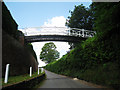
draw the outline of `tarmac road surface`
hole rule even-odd
[[[45,70],[46,75],[47,77],[46,78],[42,83],[39,88],[95,88],[97,87],[90,86],[80,82],[77,78],[74,78],[74,79],[64,76],[53,73],[49,71]]]

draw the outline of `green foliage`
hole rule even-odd
[[[45,61],[45,63],[49,63],[54,61],[59,58],[59,53],[56,49],[56,47],[54,43],[52,42],[48,42],[50,43],[47,43],[44,45],[40,54],[40,59],[43,61]]]
[[[77,28],[89,30],[93,30],[93,23],[94,25],[93,18],[94,20],[93,15],[93,11],[92,13],[91,8],[86,8],[85,5],[84,7],[82,3],[81,5],[75,6],[74,10],[72,11],[70,11],[71,16],[69,16],[67,22],[66,21],[66,26],[71,27],[69,28]],[[70,43],[68,44],[72,47],[70,48],[74,47],[78,47],[76,45],[76,43]],[[73,29],[69,32],[72,33],[73,31]],[[75,29],[74,32],[77,32]]]
[[[111,31],[117,32],[118,28],[120,27],[119,16],[120,15],[118,7],[119,9],[120,7],[120,2],[116,3],[117,2],[112,3],[114,2],[109,3],[111,2],[106,2],[102,3],[94,3],[91,5],[93,9],[95,14],[94,13],[95,21],[95,25],[94,29],[99,33],[97,34],[101,36],[99,38],[102,36],[107,36],[105,34]]]
[[[98,42],[91,38],[82,43],[81,48],[80,46],[74,49],[69,53],[65,55],[60,59],[59,60],[52,63],[48,64],[45,68],[51,71],[55,72],[59,74],[62,74],[73,77],[76,77],[80,79],[85,79],[83,80],[89,81],[94,83],[108,86],[116,88],[119,87],[120,82],[119,81],[120,77],[119,76],[119,68],[118,59],[116,57],[117,55],[113,48],[112,49],[109,47],[112,47],[108,41],[107,44],[105,40],[105,42]],[[85,47],[82,47],[83,46]]]
[[[67,23],[66,21],[66,24],[68,27],[75,28],[85,29],[92,30],[93,24],[93,20],[92,22],[93,18],[92,13],[90,8],[86,8],[85,5],[84,7],[82,3],[81,5],[75,6],[74,10],[69,12],[72,13],[70,14],[72,15],[67,18],[69,19]]]
[[[118,20],[119,16],[117,16],[119,11],[120,3],[93,3],[91,6],[95,16],[95,25],[94,29],[97,31],[97,35],[96,36],[92,38],[88,38],[87,40],[82,42],[82,43],[69,53],[64,56],[59,60],[58,61],[53,63],[54,64],[48,64],[45,68],[51,71],[61,74],[67,75],[72,77],[76,77],[80,79],[84,79],[84,80],[99,84],[104,85],[115,88],[117,90],[120,88],[120,75],[119,77],[120,71],[120,54],[119,56],[120,50],[120,44],[119,40],[120,38],[120,34],[119,27],[120,23]]]

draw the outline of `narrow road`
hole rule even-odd
[[[96,87],[89,86],[82,83],[78,80],[76,79],[74,80],[65,76],[59,75],[46,70],[45,69],[46,76],[47,74],[46,80],[44,80],[42,84],[41,84],[39,88],[94,88]]]

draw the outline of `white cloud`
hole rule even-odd
[[[44,28],[39,31],[44,32],[44,34],[55,34],[64,35],[68,33],[65,31],[69,29],[65,26],[65,24],[66,20],[64,16],[58,16],[54,17],[50,19],[48,19],[45,23],[44,21],[44,25],[41,27],[46,27],[48,28]]]
[[[67,42],[54,42],[54,43],[57,47],[57,49],[60,53],[60,57],[61,57],[66,54],[67,50],[68,52],[70,47]]]
[[[52,27],[56,26],[57,27],[65,27],[65,24],[66,20],[64,16],[58,16],[54,17],[52,19],[48,19],[48,21],[43,23],[45,24],[42,26]]]
[[[33,35],[39,35],[40,34],[39,29],[38,29],[34,27],[32,28],[28,28],[20,29],[24,34],[28,36]]]

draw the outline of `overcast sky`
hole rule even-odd
[[[68,16],[70,16],[69,11],[69,10],[73,10],[75,5],[77,6],[78,5],[82,4],[86,6],[87,7],[92,3],[90,2],[5,2],[5,3],[10,11],[13,17],[17,23],[18,25],[18,29],[24,32],[26,31],[29,35],[31,35],[35,33],[37,33],[42,30],[39,28],[35,28],[38,27],[44,26],[47,27],[65,27],[65,23]],[[34,42],[36,43],[32,43],[32,44],[37,55],[37,57],[39,62],[39,66],[43,66],[46,64],[40,60],[39,57],[41,50],[41,49],[46,42]],[[57,49],[60,53],[60,57],[63,57],[61,56],[67,53],[65,52],[69,50],[69,46],[67,42],[54,42],[57,47]],[[55,31],[61,31],[56,29],[55,29]],[[45,31],[48,32],[48,29]]]

